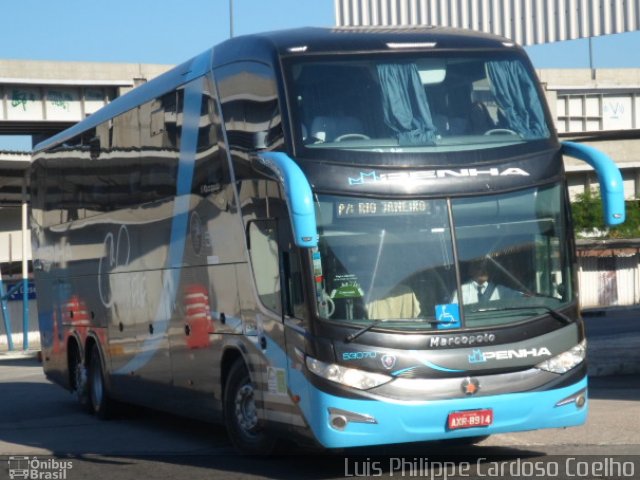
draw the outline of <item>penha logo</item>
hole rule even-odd
[[[523,169],[514,167],[501,169],[496,167],[483,169],[471,168],[415,171],[404,171],[384,173],[379,173],[375,171],[365,172],[360,172],[357,178],[348,177],[348,185],[353,186],[369,184],[419,184],[442,178],[467,178],[491,176],[491,177],[512,176],[529,176],[530,174]]]
[[[380,179],[375,171],[373,171],[368,173],[360,172],[360,176],[356,178],[349,177],[348,181],[349,185],[362,185],[366,183],[379,183]]]
[[[551,356],[551,352],[545,347],[542,348],[522,349],[515,350],[483,351],[479,349],[474,349],[472,354],[467,357],[470,364],[483,363],[492,360],[502,361],[503,360],[518,359],[522,358],[537,357]]]

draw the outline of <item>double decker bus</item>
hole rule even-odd
[[[235,447],[246,452],[269,452],[280,437],[295,435],[329,448],[450,439],[472,443],[490,434],[583,424],[588,410],[585,333],[577,302],[574,244],[563,155],[575,156],[593,165],[600,179],[606,219],[612,226],[625,220],[621,174],[609,158],[585,146],[558,141],[542,90],[524,50],[503,38],[444,28],[388,29],[327,29],[307,28],[232,38],[121,97],[73,127],[37,146],[31,173],[32,236],[44,365],[47,377],[73,391],[83,406],[105,418],[118,400],[224,424]]]

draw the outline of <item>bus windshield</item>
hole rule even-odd
[[[317,255],[321,260],[323,279],[318,296],[325,308],[321,315],[332,320],[365,325],[378,320],[388,327],[402,329],[474,328],[521,322],[567,305],[573,300],[564,197],[559,185],[540,187],[499,195],[453,199],[433,199],[391,200],[318,195],[317,213],[320,238]],[[478,280],[478,269],[486,278]]]
[[[439,153],[486,149],[521,144],[550,137],[550,131],[533,72],[523,58],[513,52],[476,52],[472,55],[459,53],[431,52],[416,54],[401,53],[358,56],[351,55],[292,59],[288,67],[295,141],[301,155],[322,152],[324,156],[331,156],[331,150],[403,153],[422,152]]]

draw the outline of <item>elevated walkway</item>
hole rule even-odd
[[[13,134],[36,135],[41,138],[46,138],[76,123],[134,87],[168,70],[172,66],[166,65],[89,63],[11,60],[0,60],[0,134]]]

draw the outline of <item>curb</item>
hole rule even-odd
[[[608,314],[623,313],[640,312],[640,305],[629,305],[627,306],[621,306],[599,307],[586,308],[580,311],[582,317],[602,317],[608,315]]]
[[[39,359],[41,354],[40,350],[29,350],[25,351],[19,350],[21,351],[0,351],[0,362],[4,360],[9,360],[32,359]]]

